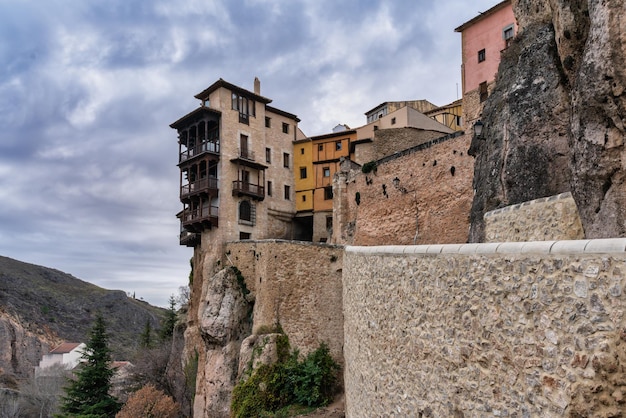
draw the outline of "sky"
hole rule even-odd
[[[220,78],[252,91],[254,76],[261,80],[261,94],[273,100],[271,105],[300,117],[299,127],[308,136],[329,133],[339,122],[354,128],[365,124],[365,112],[386,101],[425,99],[442,106],[460,98],[461,35],[453,30],[500,0],[195,0],[0,0],[0,256],[54,268],[105,288],[122,290],[158,306],[167,306],[170,295],[177,295],[179,287],[187,284],[192,249],[178,245],[180,226],[175,214],[180,211],[177,136],[168,125],[200,105],[194,96]]]

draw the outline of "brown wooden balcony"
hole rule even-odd
[[[200,243],[201,236],[199,233],[191,232],[190,232],[186,230],[182,230],[180,234],[180,245],[184,245],[188,247],[194,247]]]
[[[183,227],[188,231],[194,233],[198,233],[205,229],[210,229],[218,226],[219,208],[216,206],[204,206],[204,207],[193,209],[184,209],[182,213],[181,219]]]
[[[179,163],[181,163],[197,156],[207,153],[218,155],[220,154],[220,145],[219,140],[216,139],[202,142],[181,152],[179,159]]]
[[[213,177],[206,177],[198,180],[181,186],[180,193],[180,199],[183,200],[192,196],[196,194],[205,193],[213,195],[217,195],[219,188],[219,182],[217,178]]]
[[[239,180],[235,180],[233,183],[233,196],[239,196],[246,195],[258,200],[263,200],[265,196],[265,190],[264,186],[250,183]]]

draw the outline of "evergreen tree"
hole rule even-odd
[[[176,300],[175,296],[171,295],[169,299],[169,308],[166,313],[162,326],[160,330],[160,337],[163,342],[169,339],[173,336],[173,332],[177,321]]]
[[[114,373],[111,367],[111,357],[104,319],[99,314],[90,333],[90,337],[82,356],[83,362],[78,368],[75,379],[70,381],[69,386],[65,388],[66,395],[62,399],[62,416],[98,418],[113,417],[119,410],[121,406],[117,399],[110,395],[111,379]]]
[[[153,344],[152,337],[152,331],[151,324],[149,319],[147,319],[145,325],[144,330],[140,336],[140,347],[145,348],[152,348]]]

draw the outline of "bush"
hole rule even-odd
[[[180,409],[173,399],[151,385],[147,385],[131,395],[126,403],[115,418],[132,418],[141,417],[164,418],[174,418],[178,417],[180,413]]]
[[[371,161],[364,164],[363,164],[362,168],[362,172],[366,174],[372,172],[372,170],[375,174],[377,170],[377,162],[375,161]]]
[[[319,406],[324,406],[331,402],[337,389],[339,365],[332,359],[327,345],[323,342],[319,348],[301,360],[298,350],[293,350],[287,358],[271,365],[262,365],[247,380],[239,382],[234,388],[231,407],[232,417],[253,417],[262,416],[286,407],[290,405]]]

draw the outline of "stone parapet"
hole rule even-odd
[[[505,207],[484,213],[486,242],[509,241],[558,240],[574,240],[584,238],[584,232],[575,201],[569,192]]]
[[[343,275],[345,387],[347,417],[380,416],[461,416],[465,417],[508,416],[513,417],[614,416],[623,408],[626,376],[625,328],[626,239],[551,241],[375,247],[346,247]]]

